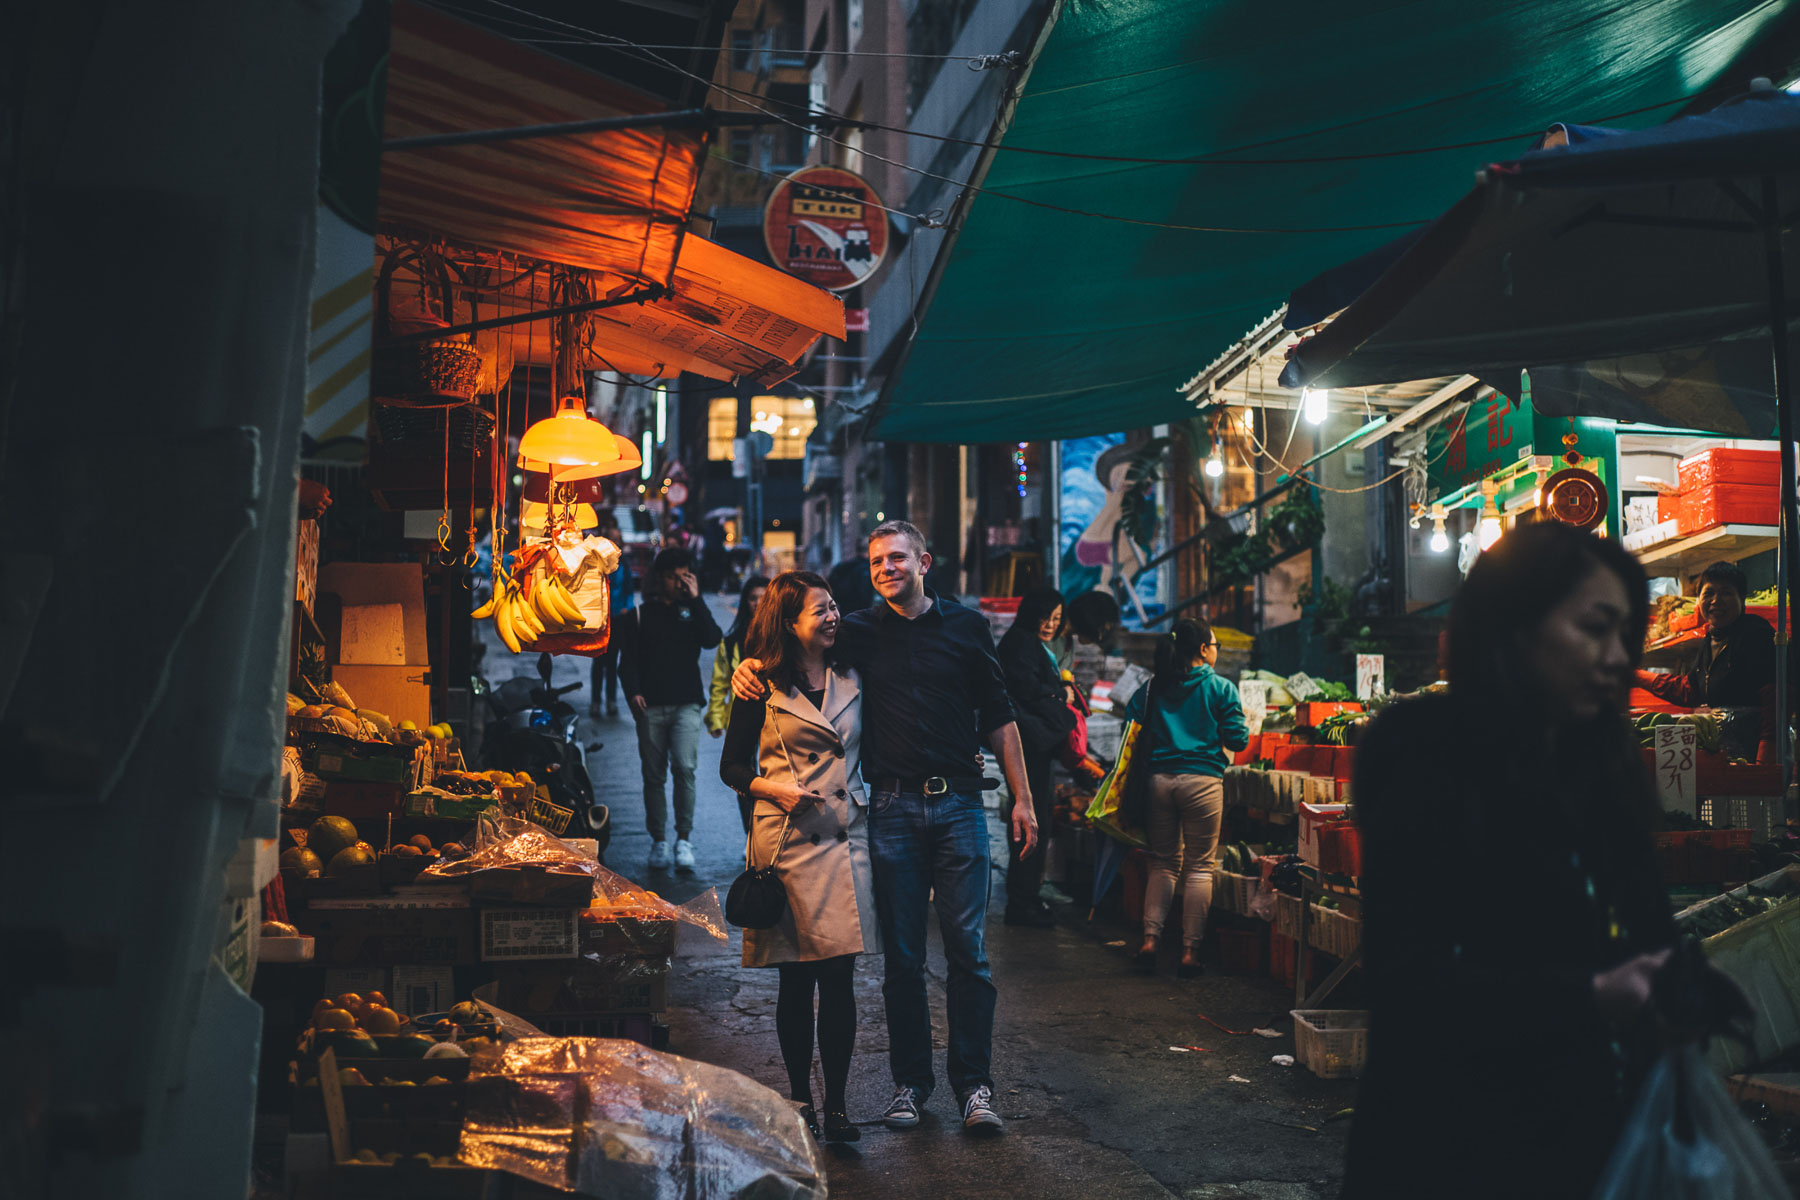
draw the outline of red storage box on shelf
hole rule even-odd
[[[1296,705],[1296,723],[1303,726],[1315,726],[1334,716],[1344,713],[1358,713],[1364,710],[1359,702],[1331,702],[1309,701]]]
[[[1747,879],[1754,869],[1753,831],[1746,829],[1726,829],[1665,832],[1654,835],[1656,853],[1665,883],[1720,883]]]
[[[1778,488],[1780,481],[1780,452],[1776,450],[1761,450],[1717,448],[1692,455],[1678,464],[1677,475],[1680,492],[1687,493],[1698,488],[1721,484],[1749,485]]]
[[[1322,748],[1307,744],[1298,744],[1288,743],[1277,748],[1272,757],[1274,771],[1291,771],[1312,774],[1316,751]]]
[[[1735,484],[1714,484],[1683,493],[1678,512],[1678,532],[1684,536],[1722,525],[1774,526],[1777,522],[1779,509],[1779,488],[1774,486]]]
[[[1320,769],[1315,772],[1321,774],[1328,774],[1333,778],[1340,781],[1350,781],[1353,777],[1354,749],[1346,746],[1336,746],[1331,748],[1329,770]]]
[[[1352,821],[1344,820],[1321,825],[1317,831],[1318,869],[1326,874],[1359,876],[1361,872],[1361,842],[1359,829]]]
[[[1662,492],[1657,494],[1656,501],[1656,515],[1658,524],[1678,519],[1680,497],[1679,493]]]
[[[1340,804],[1312,804],[1302,803],[1298,808],[1298,854],[1305,863],[1322,868],[1320,836],[1322,829],[1330,824],[1347,822],[1349,818],[1348,806]]]

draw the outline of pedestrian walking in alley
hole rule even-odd
[[[1348,1148],[1345,1196],[1589,1197],[1621,1131],[1638,1080],[1659,1048],[1653,1006],[1675,932],[1652,846],[1653,790],[1622,714],[1647,625],[1647,578],[1635,559],[1613,541],[1545,521],[1510,533],[1478,558],[1453,605],[1449,625],[1450,692],[1401,702],[1378,716],[1357,749],[1355,793],[1363,839],[1364,977],[1373,1025]],[[1457,872],[1474,886],[1448,886],[1432,865],[1448,844],[1466,857]]]
[[[1223,776],[1232,753],[1248,746],[1248,729],[1237,688],[1213,670],[1220,646],[1208,623],[1184,618],[1156,643],[1153,678],[1127,703],[1127,716],[1142,726],[1135,754],[1145,754],[1151,774],[1144,794],[1146,809],[1141,818],[1152,863],[1144,901],[1143,940],[1135,961],[1143,969],[1154,968],[1167,915],[1178,887],[1183,897],[1182,922],[1183,951],[1177,969],[1182,978],[1198,975],[1223,809]],[[1138,824],[1134,814],[1126,814],[1128,823]]]
[[[1065,746],[1076,725],[1073,688],[1062,680],[1050,645],[1063,631],[1063,599],[1056,587],[1045,585],[1029,590],[1020,600],[1013,623],[998,643],[997,656],[1015,712],[1038,828],[1046,828],[1055,797],[1051,771],[1059,747]],[[1009,843],[1005,924],[1046,928],[1055,924],[1054,915],[1039,895],[1044,873],[1044,855],[1021,856],[1019,842]]]
[[[593,660],[591,681],[589,717],[596,720],[617,715],[618,667],[621,641],[617,635],[622,614],[631,610],[634,603],[634,582],[628,555],[621,552],[617,566],[608,579],[609,591],[609,622],[614,634],[604,652]],[[623,536],[616,520],[607,512],[601,519],[597,534],[624,550]]]
[[[754,614],[768,586],[768,579],[759,575],[752,575],[746,578],[741,588],[737,609],[732,625],[726,632],[714,656],[707,707],[703,724],[715,739],[724,735],[731,717],[732,698],[730,687],[730,677],[743,657],[745,639]],[[740,815],[746,834],[751,830],[754,799],[740,789],[738,796]]]
[[[847,1116],[845,1095],[857,1023],[852,973],[856,954],[881,952],[869,841],[868,798],[860,773],[862,697],[858,673],[834,661],[842,619],[825,579],[811,572],[791,571],[776,576],[756,608],[747,639],[748,652],[760,661],[771,690],[765,701],[733,699],[720,777],[755,806],[745,859],[759,866],[774,863],[787,895],[787,910],[772,929],[743,931],[743,965],[778,968],[777,1033],[793,1099],[802,1103],[809,1128],[827,1141],[857,1141],[860,1132]],[[822,1122],[813,1105],[814,991],[817,995],[817,1047],[825,1085]]]
[[[668,869],[672,858],[667,836],[668,806],[664,791],[665,779],[673,775],[673,803],[676,839],[672,857],[675,867],[691,872],[696,861],[690,839],[695,811],[698,740],[706,696],[698,668],[700,652],[718,645],[722,634],[700,595],[691,554],[677,547],[659,552],[646,578],[643,600],[616,627],[621,643],[619,673],[636,723],[644,788],[647,829],[653,842],[649,863],[651,870]]]
[[[927,913],[936,906],[947,959],[947,1070],[966,1131],[998,1133],[1005,1125],[992,1103],[991,1051],[996,995],[984,939],[991,876],[979,740],[985,736],[998,756],[1015,799],[1009,827],[1024,856],[1034,851],[1037,827],[1019,736],[985,617],[939,597],[922,582],[932,563],[922,533],[905,521],[889,521],[875,528],[869,542],[870,577],[881,602],[844,618],[837,645],[838,662],[859,671],[863,686],[864,776],[871,798],[871,842],[877,907],[885,956],[884,994],[895,1095],[883,1116],[890,1128],[915,1128],[935,1083],[930,1015],[925,977]],[[734,694],[750,700],[764,697],[760,660],[747,656],[733,677]]]

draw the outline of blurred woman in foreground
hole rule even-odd
[[[1344,1196],[1589,1197],[1621,1129],[1637,1083],[1658,1047],[1646,1004],[1675,935],[1652,850],[1652,785],[1622,715],[1648,622],[1644,571],[1617,544],[1552,522],[1511,532],[1478,559],[1452,608],[1449,631],[1450,693],[1403,701],[1380,715],[1358,747],[1354,796],[1363,842],[1365,980],[1372,1017],[1369,1052],[1351,1131]]]

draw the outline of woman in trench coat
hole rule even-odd
[[[745,638],[745,655],[761,659],[771,692],[763,702],[734,701],[722,756],[721,779],[755,801],[746,859],[759,869],[774,861],[788,897],[787,910],[774,928],[744,931],[743,965],[778,968],[777,1033],[792,1092],[814,1133],[832,1141],[856,1141],[860,1133],[847,1117],[844,1098],[856,1026],[853,969],[856,954],[880,952],[869,847],[867,796],[860,776],[861,694],[857,672],[832,665],[831,656],[841,618],[826,581],[812,572],[789,571],[771,580]],[[814,1111],[811,1089],[815,990],[818,998],[817,1045],[826,1090],[822,1126]]]

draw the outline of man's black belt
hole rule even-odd
[[[1001,785],[999,780],[977,776],[965,777],[933,777],[879,777],[868,782],[871,791],[934,796],[952,793],[972,793],[996,789]]]

